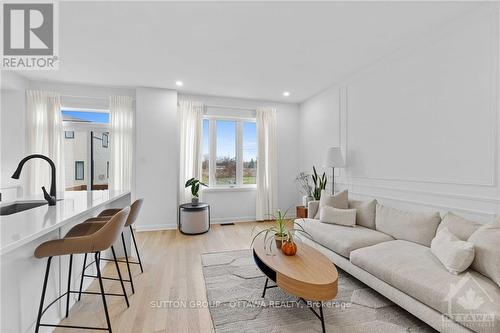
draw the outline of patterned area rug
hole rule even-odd
[[[296,297],[287,294],[278,288],[267,289],[265,299],[261,298],[265,280],[263,273],[256,267],[250,250],[212,253],[202,254],[202,263],[210,311],[216,332],[220,333],[227,332],[321,332],[321,323],[303,302],[298,302]],[[327,332],[378,332],[382,333],[399,332],[435,332],[432,328],[343,271],[339,270],[339,291],[335,300],[324,304],[324,313]]]

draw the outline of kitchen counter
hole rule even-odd
[[[78,219],[80,215],[84,215],[87,211],[103,207],[109,203],[129,194],[129,191],[65,191],[63,200],[59,200],[55,206],[51,206],[45,205],[10,215],[0,216],[0,255],[7,253],[62,226],[71,220]],[[24,200],[20,199],[15,202],[28,202],[33,200],[33,198],[29,198]],[[39,200],[44,198],[36,198]]]
[[[73,227],[91,217],[95,217],[103,210],[109,208],[122,208],[131,204],[131,196],[129,191],[69,191],[60,196],[63,200],[58,200],[55,206],[45,205],[9,215],[0,216],[0,277],[0,317],[4,319],[0,323],[0,333],[26,333],[34,331],[44,276],[46,268],[47,258],[34,258],[34,251],[41,243],[51,240],[62,238]],[[69,255],[56,257],[53,261],[50,270],[46,296],[46,305],[67,290],[67,283],[69,267]],[[58,323],[65,315],[66,298],[62,298],[44,314],[43,323]],[[73,267],[70,279],[71,285],[71,290],[78,290],[80,285],[84,254],[73,255]],[[123,244],[120,239],[113,245],[118,257],[124,254]],[[129,230],[123,230],[125,245],[130,251],[131,238]],[[89,286],[94,279],[86,278],[83,283],[83,291]],[[20,199],[13,202],[27,202],[40,199],[40,197]],[[96,269],[92,264],[88,269],[87,274],[96,275]],[[70,308],[76,301],[76,295],[70,295]],[[108,250],[102,253],[103,258],[111,258]],[[103,267],[106,262],[100,262]],[[3,207],[9,203],[2,203]]]

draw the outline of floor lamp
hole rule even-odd
[[[345,166],[345,162],[340,147],[330,147],[328,150],[325,165],[325,167],[331,167],[333,171],[332,172],[332,194],[334,194],[335,186],[334,175],[334,171],[336,167],[338,168],[342,168]]]

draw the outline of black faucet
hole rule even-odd
[[[19,163],[17,168],[12,176],[13,179],[19,179],[21,171],[25,162],[33,158],[38,158],[46,160],[50,164],[51,168],[51,180],[50,195],[46,190],[44,186],[42,186],[43,194],[44,192],[44,197],[47,201],[49,206],[55,205],[57,200],[56,197],[56,170],[54,162],[51,159],[44,155],[38,154],[32,154],[22,159]]]

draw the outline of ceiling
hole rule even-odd
[[[478,5],[470,2],[256,2],[181,3],[169,2],[60,2],[59,45],[61,62],[59,71],[25,71],[21,74],[31,79],[129,87],[143,86],[177,89],[181,92],[277,101],[301,102],[359,69],[375,61],[401,44],[451,20]],[[184,82],[182,89],[175,86],[177,79]],[[291,91],[290,98],[282,96],[283,91]]]

